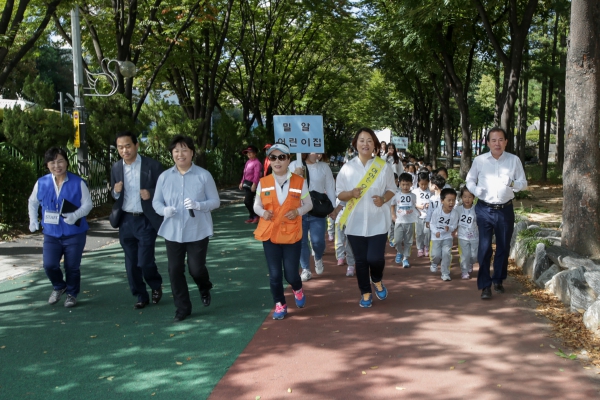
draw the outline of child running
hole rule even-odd
[[[410,256],[414,235],[414,227],[419,217],[419,212],[416,206],[417,198],[415,194],[411,192],[412,182],[412,176],[406,172],[399,175],[400,191],[391,199],[391,208],[392,220],[395,222],[394,235],[395,246],[397,253],[394,261],[398,264],[402,263],[404,268],[410,268],[410,264],[408,260]]]
[[[441,191],[444,187],[445,183],[445,179],[441,175],[435,174],[430,177],[430,184],[429,186],[431,193],[427,210],[426,222],[430,222],[432,213],[440,206],[441,201],[440,197]]]
[[[458,221],[458,215],[454,207],[456,199],[456,192],[452,189],[447,188],[442,190],[440,194],[441,204],[431,215],[430,221],[428,224],[431,231],[431,266],[430,268],[431,272],[437,272],[437,266],[441,263],[441,279],[446,282],[451,280],[450,274],[451,252],[453,241],[452,233],[456,230]]]
[[[425,221],[429,204],[431,193],[429,190],[429,172],[421,172],[418,176],[418,187],[412,191],[416,197],[416,208],[420,211],[420,215],[416,223],[416,245],[418,252],[418,257],[429,256],[430,231],[427,227]]]
[[[336,208],[332,214],[337,214],[335,222],[335,234],[336,238],[335,245],[335,249],[338,266],[343,266],[346,261],[347,265],[346,277],[353,277],[355,274],[355,261],[350,244],[345,233],[345,230],[340,226],[339,222],[344,210],[344,206],[340,203],[339,199],[336,199]]]
[[[473,270],[473,264],[477,262],[479,238],[478,229],[476,219],[476,214],[473,206],[474,196],[464,185],[460,192],[460,196],[462,204],[455,208],[459,217],[457,234],[458,236],[458,249],[460,257],[461,267],[461,273],[462,279],[470,279],[470,274]]]

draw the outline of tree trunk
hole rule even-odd
[[[494,121],[494,126],[499,126],[500,122],[500,106],[501,100],[500,93],[500,77],[501,63],[497,60],[495,74],[494,73],[495,92],[494,90],[495,96]]]
[[[558,94],[557,99],[557,130],[556,134],[557,154],[557,169],[560,170],[563,168],[564,158],[564,147],[565,125],[565,82],[564,75],[561,74],[559,80]],[[560,70],[561,72],[566,70],[566,54],[561,53],[560,60]],[[566,47],[566,35],[561,33],[561,46],[562,48]]]
[[[430,151],[431,149],[429,160],[424,161],[427,163],[428,162],[432,163],[433,168],[437,168],[437,158],[439,142],[440,123],[439,112],[439,107],[435,103],[433,112],[431,134],[431,140]]]
[[[553,73],[549,78],[549,95],[547,115],[546,138],[544,158],[542,160],[542,181],[546,182],[547,177],[549,158],[550,139],[551,137],[553,99],[554,89],[554,81],[556,78]],[[553,43],[551,63],[552,71],[554,71],[556,62],[556,58],[558,35],[559,14],[556,11],[553,32]]]
[[[599,199],[600,189],[599,109],[600,97],[600,3],[596,0],[580,0],[571,2],[571,25],[566,70],[566,122],[565,158],[563,172],[564,191],[562,245],[567,248],[585,256],[600,256],[600,203]]]
[[[445,164],[446,168],[451,169],[453,166],[453,140],[451,126],[450,103],[450,90],[449,85],[445,84],[442,95],[444,103],[443,114],[444,136],[446,155],[446,160]]]
[[[538,147],[538,162],[541,162],[544,156],[545,152],[544,147],[545,129],[546,115],[545,117],[546,109],[547,85],[547,77],[543,76],[542,86],[542,90],[540,106],[539,124]]]
[[[523,121],[523,87],[524,75],[525,74],[521,73],[521,82],[519,86],[519,102],[516,121],[517,121],[517,126],[515,132],[516,139],[515,154],[520,156],[521,152],[521,136]],[[520,162],[523,162],[522,158]]]
[[[529,78],[529,74],[528,69],[529,63],[527,58],[524,63],[523,78],[523,91],[522,100],[521,128],[520,137],[519,156],[523,164],[525,160],[526,137],[528,126],[528,100]]]

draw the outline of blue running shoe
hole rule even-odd
[[[389,241],[389,246],[393,248],[395,245],[394,241],[392,240]]]
[[[406,258],[404,261],[403,259],[402,265],[403,263],[403,268],[410,268],[410,265],[408,260]]]
[[[282,305],[279,301],[275,306],[275,310],[273,314],[273,319],[280,320],[284,319],[285,315],[287,315],[287,305],[285,304]]]
[[[386,299],[388,295],[388,291],[387,290],[381,281],[379,282],[373,282],[373,286],[375,287],[375,294],[379,300],[384,300]]]
[[[302,308],[304,307],[306,302],[306,298],[303,292],[303,288],[301,288],[297,291],[293,291],[295,299],[296,304],[298,308]]]
[[[365,308],[370,308],[372,305],[372,297],[371,293],[366,293],[362,295],[359,303],[360,307]]]
[[[403,255],[401,253],[397,253],[396,257],[395,258],[395,263],[400,264],[402,261]]]

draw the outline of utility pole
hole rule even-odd
[[[73,63],[74,85],[74,92],[75,98],[73,116],[76,132],[74,144],[78,149],[77,156],[79,175],[85,179],[89,176],[88,148],[86,138],[86,120],[84,98],[84,73],[82,59],[81,36],[79,13],[79,8],[76,4],[71,13],[71,19]]]

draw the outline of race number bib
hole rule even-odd
[[[459,222],[459,226],[463,227],[470,230],[474,221],[474,218],[471,216],[467,214],[462,214],[460,217]]]
[[[400,195],[398,200],[397,203],[398,209],[401,210],[406,211],[412,208],[412,197],[409,193],[408,195]]]
[[[429,193],[425,193],[421,192],[422,193],[419,193],[418,203],[421,204],[425,204],[429,203],[430,195]]]
[[[438,221],[437,222],[437,230],[440,231],[445,231],[447,226],[449,226],[450,220],[450,218],[447,218],[447,219],[442,216],[440,216]]]
[[[58,225],[59,223],[59,218],[60,214],[58,212],[54,212],[46,211],[44,214],[44,223],[47,224]]]

